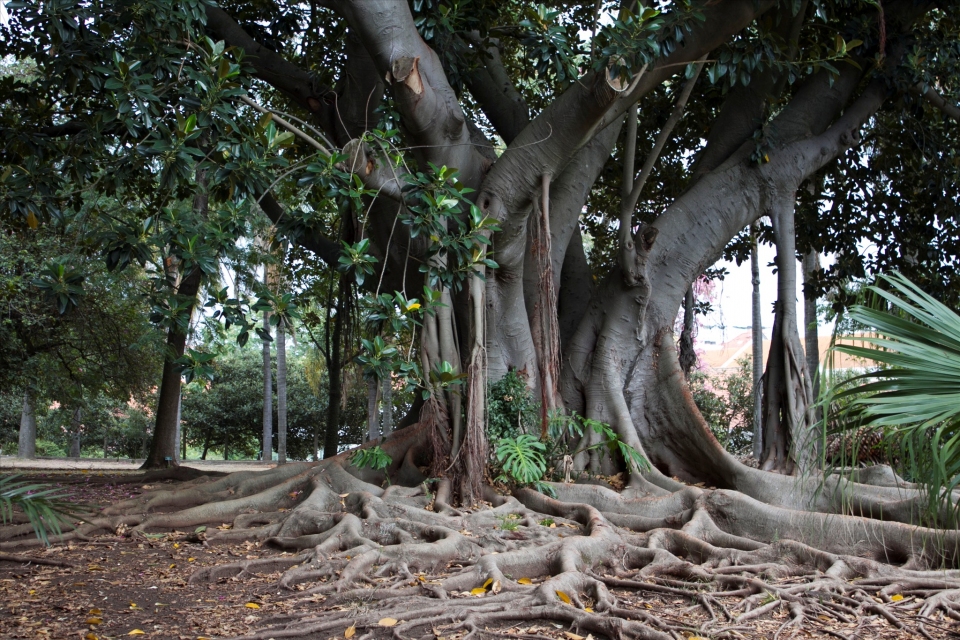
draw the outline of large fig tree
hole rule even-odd
[[[810,454],[813,413],[794,309],[783,296],[794,289],[798,190],[847,161],[860,173],[887,138],[917,120],[930,120],[956,142],[957,23],[949,1],[720,0],[658,3],[573,2],[330,0],[303,5],[268,1],[217,5],[200,2],[119,4],[15,3],[4,52],[35,61],[38,77],[6,82],[17,115],[4,118],[3,217],[12,224],[34,226],[79,205],[80,190],[124,199],[158,227],[123,239],[112,226],[110,247],[125,256],[150,240],[177,270],[163,281],[188,317],[208,288],[207,313],[251,331],[258,307],[209,286],[217,271],[203,259],[227,256],[246,219],[262,209],[281,232],[341,272],[341,294],[362,293],[376,321],[407,341],[367,340],[365,363],[416,388],[418,401],[393,433],[354,454],[228,477],[113,505],[80,534],[126,525],[154,531],[233,521],[209,540],[257,539],[296,553],[197,572],[195,581],[283,568],[282,586],[309,583],[327,597],[328,616],[285,619],[255,637],[327,637],[392,615],[403,633],[457,624],[473,630],[512,619],[553,618],[608,636],[667,638],[680,631],[673,623],[618,607],[609,587],[649,589],[643,579],[670,574],[672,590],[710,579],[768,605],[769,593],[791,603],[791,624],[817,625],[838,612],[823,602],[874,607],[867,594],[930,588],[933,568],[941,590],[918,605],[924,617],[941,608],[956,616],[960,558],[957,531],[917,527],[925,501],[887,468],[822,479]],[[678,359],[674,322],[692,283],[763,216],[773,221],[783,270],[775,372],[767,371],[763,456],[765,471],[743,465],[719,446],[696,409]],[[584,481],[493,487],[489,464],[514,454],[488,444],[487,388],[508,375],[520,376],[539,404],[545,441],[558,422],[583,424],[564,466]],[[388,579],[362,595],[383,600],[376,613],[355,616],[334,606],[375,575]],[[819,579],[789,590],[759,578],[788,560],[794,572]],[[163,460],[172,437],[158,418],[152,462]],[[190,365],[180,350],[169,355],[164,386]],[[863,193],[889,178],[829,181]],[[474,587],[488,590],[485,600],[437,600]],[[171,344],[181,345],[186,324],[169,311]],[[872,224],[853,215],[845,220],[848,239]],[[955,162],[956,146],[938,143],[938,163]],[[528,433],[511,441],[534,450],[547,446]],[[596,478],[624,472],[621,492]],[[926,515],[930,526],[948,525],[951,513]],[[906,112],[900,129],[876,123]],[[715,615],[703,632],[720,632],[726,623]],[[911,180],[926,180],[915,161]]]

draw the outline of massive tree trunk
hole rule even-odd
[[[36,417],[35,400],[33,392],[28,386],[24,391],[23,406],[20,425],[17,457],[27,459],[32,459],[36,457],[36,432],[37,428]]]
[[[696,409],[680,365],[672,327],[693,280],[714,262],[731,239],[765,214],[774,219],[780,268],[774,340],[783,346],[769,359],[764,463],[786,472],[792,459],[804,467],[806,387],[796,314],[793,204],[798,185],[858,140],[857,130],[885,101],[889,84],[884,80],[864,81],[869,64],[842,65],[837,78],[824,71],[805,79],[763,130],[765,148],[757,161],[755,133],[763,121],[765,93],[784,80],[772,73],[730,94],[711,132],[691,185],[650,226],[633,224],[638,178],[625,169],[617,266],[595,286],[589,282],[577,227],[589,191],[616,142],[626,113],[628,131],[639,99],[685,64],[694,62],[777,3],[730,0],[704,4],[705,21],[694,24],[683,45],[624,84],[605,73],[589,72],[527,124],[517,113],[511,92],[489,119],[509,143],[499,158],[477,139],[435,54],[418,35],[406,2],[366,0],[335,5],[367,52],[373,78],[386,78],[418,164],[457,167],[481,211],[501,222],[492,242],[499,268],[471,282],[462,300],[445,292],[443,311],[425,317],[419,352],[425,370],[445,359],[466,373],[464,427],[458,432],[459,405],[437,390],[423,408],[421,422],[363,446],[380,445],[393,461],[383,472],[354,468],[348,455],[335,455],[339,423],[341,350],[349,288],[341,275],[335,313],[327,316],[330,392],[324,460],[199,483],[177,492],[155,491],[111,507],[76,535],[130,525],[139,530],[182,529],[232,520],[233,528],[207,532],[209,541],[256,539],[289,551],[290,555],[205,568],[193,580],[208,581],[283,569],[282,587],[308,582],[330,608],[361,598],[379,603],[375,612],[337,611],[315,619],[281,618],[253,638],[337,635],[375,627],[378,618],[395,614],[398,634],[422,635],[447,624],[478,632],[489,623],[531,618],[563,620],[591,633],[665,640],[688,630],[618,606],[608,587],[661,588],[674,595],[696,592],[708,580],[741,589],[747,605],[766,612],[768,593],[791,605],[792,618],[813,622],[826,604],[873,606],[872,593],[891,594],[932,579],[960,591],[960,535],[903,524],[918,522],[923,497],[891,474],[864,471],[850,477],[790,477],[744,466],[722,449]],[[520,487],[505,497],[482,483],[488,455],[483,428],[485,383],[514,368],[527,371],[534,391],[549,399],[554,362],[550,326],[563,340],[559,393],[566,408],[611,425],[623,442],[644,453],[652,468],[632,471],[622,493],[596,484],[551,483],[556,499]],[[386,246],[399,200],[396,180],[356,137],[344,150],[351,159],[363,159],[357,177],[380,195],[371,205],[370,235],[382,256],[383,281],[409,284],[396,266],[425,256],[407,237]],[[623,469],[621,461],[592,452],[574,463],[605,475]],[[559,317],[554,319],[541,277],[547,246]],[[785,555],[805,584],[787,587],[763,576],[783,571]],[[306,85],[288,91],[317,113],[326,109]],[[957,592],[923,604],[920,612],[953,611]],[[512,537],[496,524],[516,515],[524,531]],[[484,599],[446,597],[487,584]],[[467,77],[479,86],[497,71],[492,57],[490,70]],[[771,20],[789,36],[797,21]],[[261,74],[269,51],[250,58]],[[329,135],[360,135],[345,123]],[[496,101],[497,92],[476,91],[480,101]],[[573,529],[542,526],[546,516]],[[458,494],[465,509],[450,505]],[[425,470],[439,480],[426,484]]]

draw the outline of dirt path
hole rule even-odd
[[[87,458],[40,458],[29,460],[4,455],[0,457],[0,473],[15,471],[21,473],[59,471],[74,473],[78,471],[108,471],[112,473],[137,472],[143,460]],[[258,461],[233,460],[229,461],[209,460],[187,460],[180,465],[204,471],[228,473],[250,470],[259,471],[274,468],[276,463],[265,464]]]

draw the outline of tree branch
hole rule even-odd
[[[338,244],[317,231],[311,230],[306,234],[297,238],[297,242],[304,248],[314,253],[330,266],[337,266],[340,255],[340,248]],[[276,200],[271,193],[266,193],[259,199],[259,204],[263,211],[274,224],[281,225],[286,214],[283,208]]]
[[[922,83],[919,83],[912,88],[913,92],[921,96],[948,116],[960,122],[960,106],[946,100],[936,91],[931,86],[926,86]]]
[[[345,0],[332,4],[334,9],[344,16],[371,57],[379,75],[392,84],[396,101],[402,117],[401,123],[413,143],[413,154],[424,167],[427,162],[459,168],[463,183],[477,189],[491,162],[474,147],[458,98],[450,85],[437,55],[419,36],[407,3],[395,0]]]
[[[285,59],[282,55],[270,50],[258,43],[230,16],[220,8],[206,5],[207,27],[219,38],[223,40],[229,45],[242,50],[246,59],[254,68],[258,77],[288,96],[307,111],[320,117],[321,121],[333,121],[331,117],[333,107],[324,98],[333,90],[317,81],[314,75]]]
[[[482,44],[478,34],[472,33],[467,37],[484,59],[484,64],[466,72],[464,78],[471,93],[476,99],[484,113],[504,141],[509,145],[529,123],[529,109],[504,68],[496,41],[491,41],[492,45],[485,49],[479,49]]]

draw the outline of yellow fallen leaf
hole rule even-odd
[[[479,587],[472,589],[470,593],[473,595],[482,595],[486,594],[486,589],[482,587]]]
[[[88,632],[88,633],[84,635],[84,640],[99,640],[97,636],[93,633],[92,632]]]
[[[483,583],[482,587],[485,589],[489,587],[493,582],[493,578],[489,578]]]
[[[896,595],[891,596],[891,601],[896,602],[902,601],[904,598],[904,596],[900,594],[896,594]]]
[[[174,543],[173,546],[174,549],[179,549],[180,546],[179,543]]]
[[[353,637],[355,635],[356,631],[355,625],[352,625],[346,629],[344,633],[344,637],[348,639]]]
[[[139,606],[136,603],[132,602],[130,602],[130,609],[135,609]]]
[[[706,640],[708,639],[698,636],[692,636],[687,639],[689,640]]]
[[[555,592],[559,599],[563,602],[571,605],[572,601],[569,595],[562,591],[556,590]]]
[[[32,589],[28,591],[28,595],[34,595],[36,594],[36,590]]]
[[[584,637],[574,633],[570,632],[564,632],[564,636],[570,640],[585,640]]]
[[[174,568],[177,566],[173,563],[172,562],[169,566],[170,569]]]
[[[145,635],[144,631],[140,629],[133,629],[127,634],[128,636],[141,635]]]
[[[189,562],[194,562],[195,560],[195,558],[194,557],[190,557],[186,560]]]
[[[246,609],[247,608],[253,609],[257,609],[261,608],[259,604],[253,602],[249,602],[245,604]]]
[[[102,619],[98,617],[90,617],[86,619],[86,624],[93,625],[98,625],[102,623]]]
[[[594,611],[593,609],[589,607],[586,607],[585,606],[584,611],[589,613],[593,613]]]
[[[382,627],[390,627],[394,626],[399,623],[397,619],[391,618],[384,618],[379,620],[378,625]]]
[[[102,611],[98,608],[94,608],[89,611],[89,615],[95,616],[99,616],[102,615]]]
[[[518,585],[519,584],[526,585],[533,585],[532,580],[528,578],[523,577],[517,580]]]

